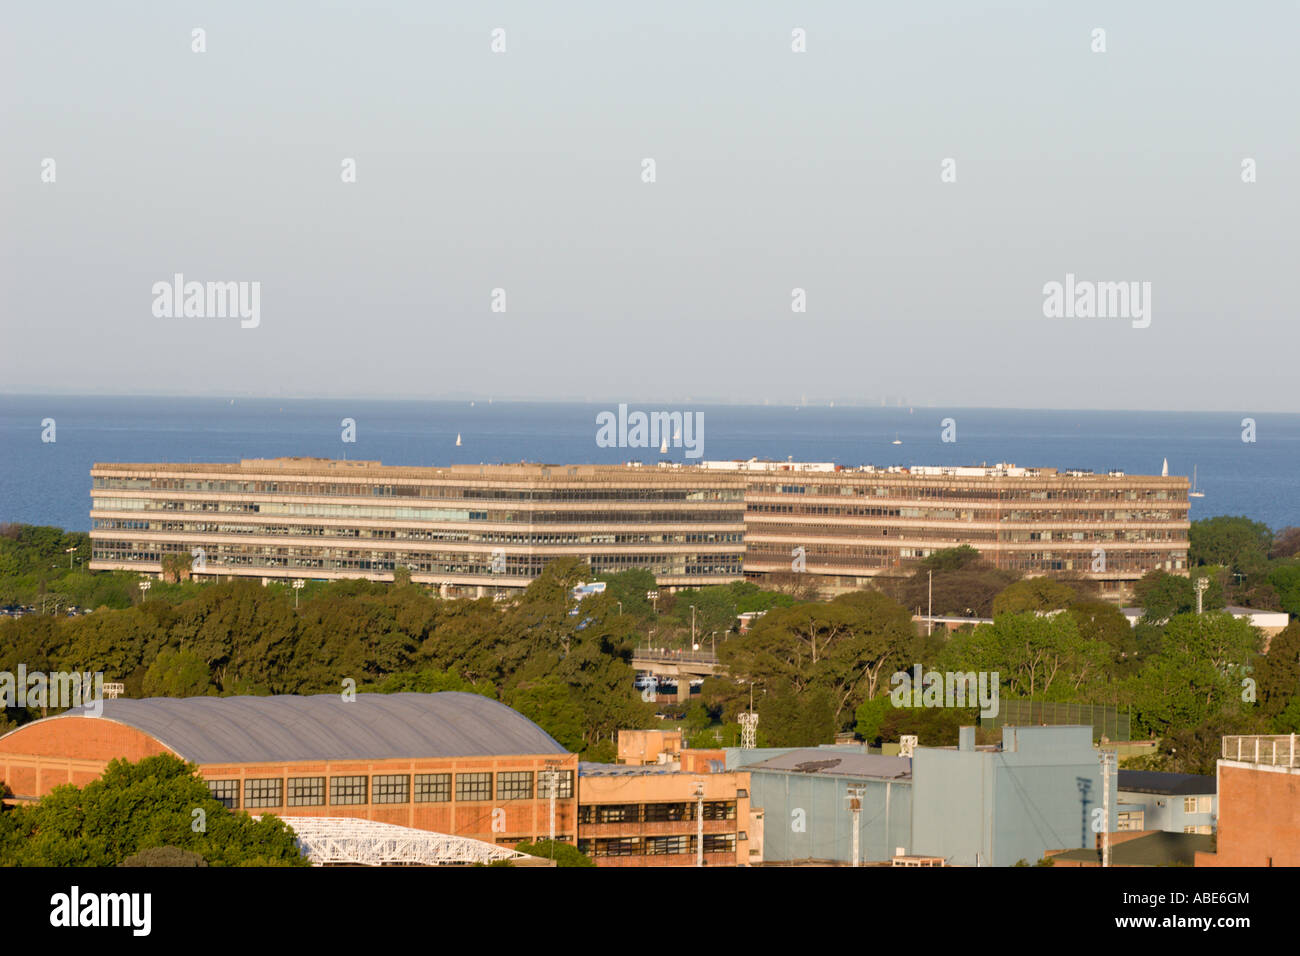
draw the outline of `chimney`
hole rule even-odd
[[[958,751],[975,751],[976,731],[975,726],[961,726],[959,730]]]

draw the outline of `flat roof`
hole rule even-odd
[[[844,777],[890,779],[911,779],[911,758],[856,752],[837,752],[813,748],[796,750],[739,768],[751,771],[774,771]]]
[[[1120,769],[1118,773],[1118,791],[1124,791],[1176,796],[1216,794],[1217,790],[1217,780],[1215,776],[1151,771],[1125,770]]]

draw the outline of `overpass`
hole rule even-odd
[[[639,648],[633,651],[632,667],[640,673],[649,673],[661,680],[671,680],[677,684],[677,701],[686,701],[690,696],[690,680],[711,676],[725,676],[726,672],[713,652]]]

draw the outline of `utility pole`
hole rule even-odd
[[[932,569],[928,571],[928,609],[927,613],[928,621],[927,636],[932,635],[933,625],[932,578],[933,573]]]
[[[1102,858],[1101,866],[1105,868],[1110,866],[1110,848],[1109,829],[1110,797],[1111,751],[1101,750],[1100,754],[1102,765],[1103,811]]]
[[[846,797],[852,818],[852,867],[860,867],[860,827],[861,799],[865,790],[864,786],[850,786],[847,790]]]
[[[703,835],[703,818],[704,786],[703,782],[696,782],[695,791],[697,799],[696,811],[697,819],[697,867],[704,867]]]
[[[551,843],[553,853],[556,834],[556,806],[558,786],[558,773],[557,768],[558,762],[554,760],[547,760],[544,774],[547,784],[549,800],[549,839]]]
[[[1196,601],[1197,602],[1196,611],[1197,615],[1203,614],[1203,596],[1209,585],[1209,580],[1205,577],[1200,577],[1195,581]]]
[[[694,648],[696,635],[696,606],[691,605],[692,616],[691,619],[691,639],[692,645]]]

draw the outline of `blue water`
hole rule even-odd
[[[94,461],[235,461],[242,457],[312,456],[372,459],[399,465],[534,461],[573,463],[659,460],[658,449],[598,448],[595,415],[612,405],[520,403],[246,399],[0,396],[0,519],[89,530],[90,468]],[[1204,498],[1193,499],[1192,518],[1241,513],[1276,528],[1300,522],[1300,414],[1256,414],[1257,442],[1241,442],[1242,414],[918,408],[747,406],[690,406],[704,414],[704,458],[719,459],[759,457],[877,465],[1015,463],[1020,465],[1158,474],[1166,456],[1171,474],[1190,475],[1195,464]],[[957,443],[941,442],[941,419],[956,420]],[[343,443],[340,421],[356,419],[356,443]],[[55,419],[56,442],[42,443],[42,419]],[[632,405],[633,409],[688,410],[680,406]],[[672,448],[668,457],[684,461],[684,449]]]

